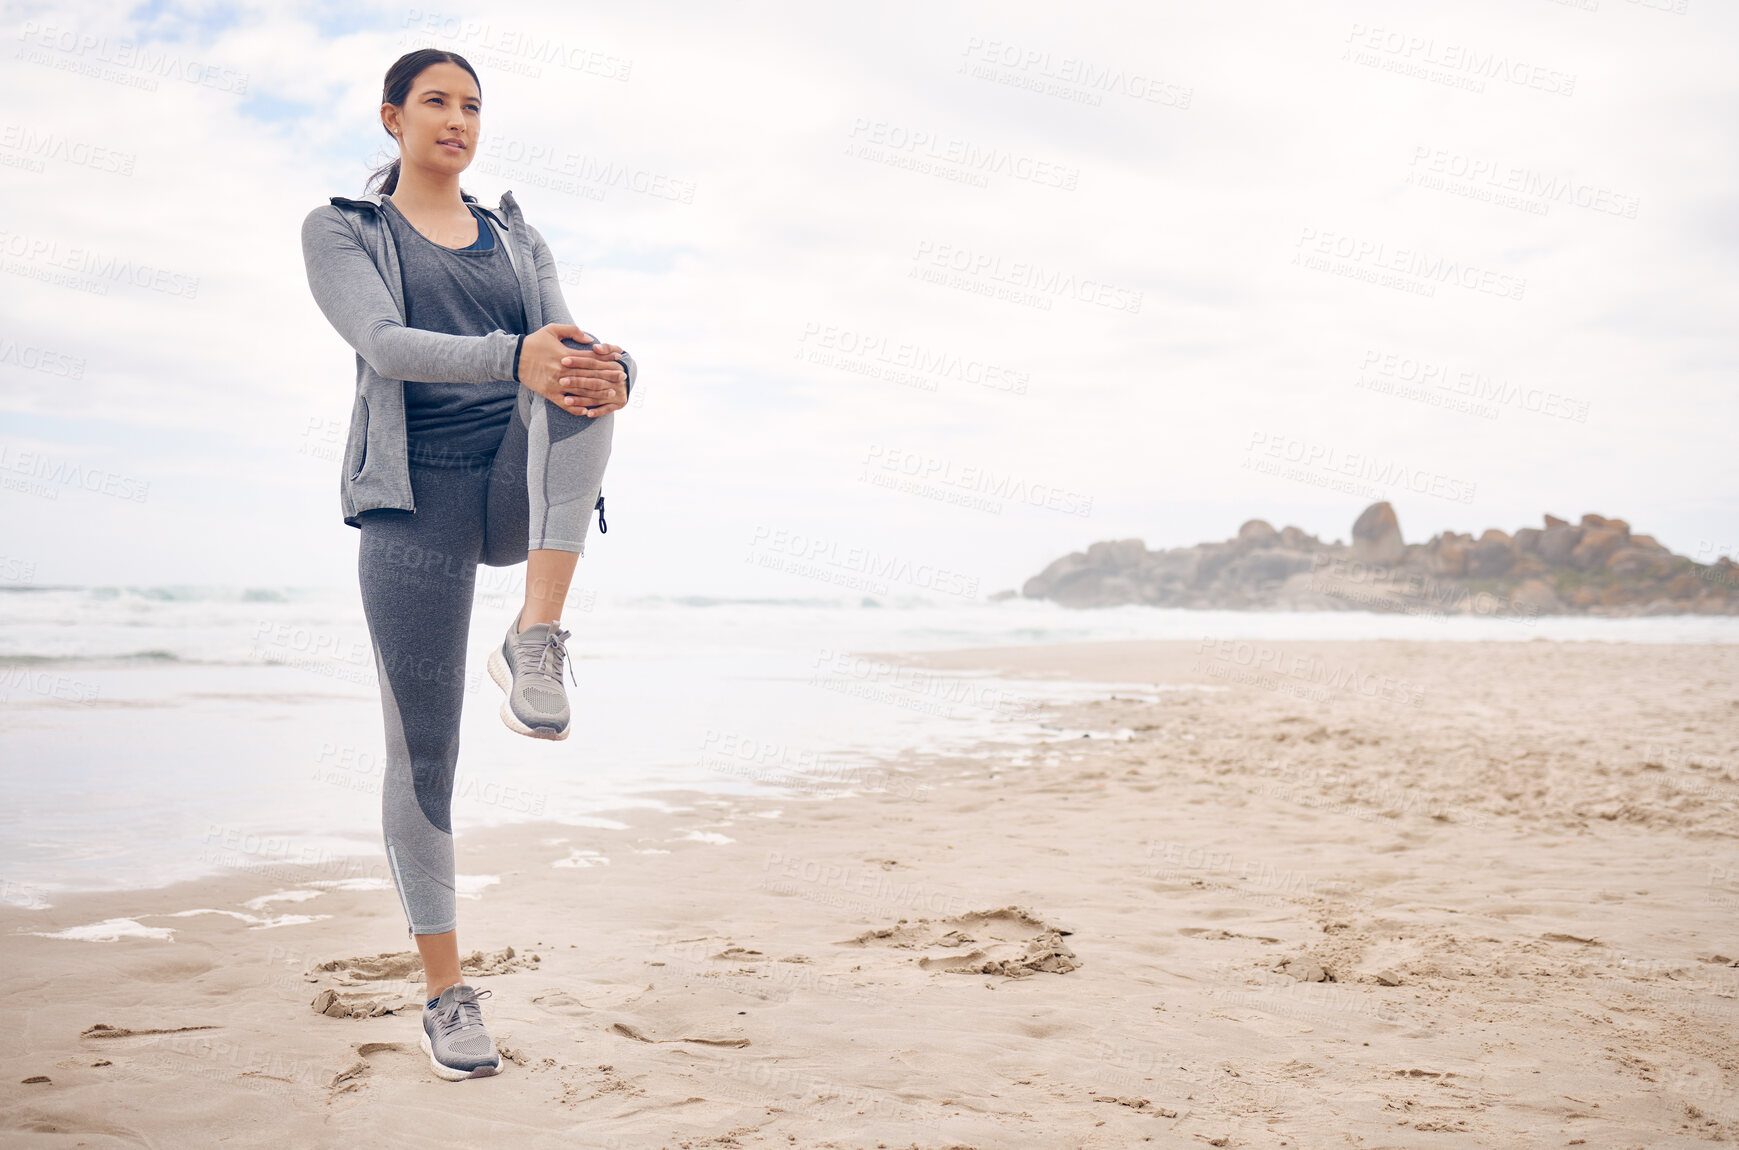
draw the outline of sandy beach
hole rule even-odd
[[[1587,642],[1200,642],[1089,643],[883,657],[890,706],[921,695],[929,669],[1104,682],[1104,691],[1059,713],[1056,739],[896,760],[851,794],[792,798],[663,794],[679,809],[619,811],[617,824],[458,828],[460,874],[500,876],[460,903],[460,940],[506,1067],[497,1077],[454,1084],[435,1079],[419,1046],[420,978],[382,859],[353,871],[289,864],[143,892],[67,895],[45,910],[0,910],[13,1037],[1,1046],[0,1141],[18,1147],[220,1146],[827,1147],[1667,1147],[1739,1137],[1739,648]],[[172,937],[44,938],[114,920]]]

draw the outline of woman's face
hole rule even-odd
[[[413,81],[402,109],[391,104],[382,104],[382,120],[400,141],[401,165],[425,168],[438,175],[455,175],[467,168],[475,154],[480,137],[480,94],[475,80],[467,70],[452,62],[438,62],[424,69]]]

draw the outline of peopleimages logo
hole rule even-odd
[[[1421,144],[1414,147],[1407,181],[1442,190],[1454,190],[1454,180],[1478,193],[1472,197],[1511,206],[1502,197],[1506,192],[1528,210],[1538,209],[1538,214],[1544,214],[1551,204],[1569,205],[1598,213],[1635,219],[1639,206],[1638,197],[1567,176]]]
[[[972,141],[880,120],[856,117],[848,139],[916,158],[954,165],[978,175],[1003,175],[1018,180],[1075,191],[1081,169],[992,146],[982,146]]]
[[[57,460],[40,452],[16,450],[0,443],[0,471],[10,482],[11,474],[108,495],[135,502],[144,502],[148,496],[149,481],[65,460]]]
[[[1002,285],[1010,290],[1038,299],[1049,308],[1049,297],[1064,296],[1119,311],[1139,313],[1144,293],[1021,260],[1005,263],[1001,255],[930,240],[920,240],[913,258],[916,272],[925,266],[982,283],[987,289],[992,285]]]
[[[1049,50],[1019,45],[1007,41],[970,36],[962,53],[966,60],[959,70],[984,79],[995,79],[1045,94],[1080,100],[1084,96],[1092,96],[1091,104],[1101,104],[1104,93],[1186,110],[1190,105],[1194,89],[1142,72],[1100,64],[1069,56],[1054,56]],[[991,69],[1001,69],[1010,74],[1007,78],[997,77]]]
[[[136,286],[191,300],[197,297],[199,282],[198,277],[104,253],[82,246],[63,247],[58,240],[0,229],[0,255],[24,260],[26,265],[37,264],[95,278],[99,283],[128,282]]]
[[[82,357],[21,343],[16,340],[0,336],[0,364],[75,379],[83,378],[86,362]]]
[[[1410,466],[1401,461],[1376,457],[1366,453],[1344,451],[1334,445],[1318,443],[1286,435],[1254,431],[1251,435],[1243,468],[1295,478],[1286,468],[1302,472],[1311,472],[1367,486],[1367,492],[1396,488],[1464,504],[1473,502],[1477,484],[1444,474]]]
[[[54,160],[93,170],[131,176],[137,159],[134,153],[124,152],[102,145],[74,139],[51,131],[41,131],[26,125],[9,123],[0,127],[0,148],[25,154],[33,161]]]
[[[582,153],[556,143],[520,139],[508,136],[491,136],[484,139],[480,146],[479,159],[498,165],[484,170],[498,173],[502,164],[519,168],[541,181],[556,181],[542,185],[600,200],[603,193],[592,194],[599,188],[618,188],[657,198],[692,204],[697,186],[695,181],[681,179]]]
[[[1567,97],[1573,95],[1577,78],[1575,74],[1562,72],[1498,51],[1487,51],[1454,42],[1439,43],[1436,39],[1353,22],[1345,40],[1353,48],[1380,55],[1413,67],[1441,69],[1443,73],[1481,80],[1497,80]]]
[[[537,64],[555,64],[569,69],[623,82],[630,80],[633,60],[596,50],[588,30],[585,44],[570,44],[547,34],[544,24],[522,27],[498,27],[487,22],[413,7],[405,10],[403,26],[429,37],[459,41],[465,52],[493,52],[510,60],[515,57]]]
[[[1536,414],[1582,423],[1587,423],[1590,402],[1542,388],[1519,386],[1490,372],[1452,367],[1422,358],[1372,349],[1365,352],[1361,368],[1372,376],[1382,377],[1381,381],[1362,375],[1357,385],[1372,390],[1406,395],[1391,385],[1413,385],[1448,392],[1489,409],[1494,418],[1499,407],[1510,407]]]
[[[956,496],[961,493],[986,497],[980,501],[969,501],[967,505],[1000,513],[1003,501],[1088,518],[1092,514],[1093,496],[976,464],[962,464],[952,459],[872,442],[867,448],[860,477],[879,485],[939,497],[948,502],[966,502]]]
[[[131,78],[155,86],[147,77],[174,79],[238,95],[247,95],[249,75],[214,63],[187,58],[170,49],[129,39],[117,39],[57,25],[28,20],[22,23],[17,37],[21,44],[20,57],[28,49],[58,52],[79,67],[71,69],[81,71],[100,65],[108,65],[147,74]],[[37,58],[34,62],[48,63],[52,61]]]
[[[1384,242],[1364,239],[1347,234],[1304,227],[1295,247],[1294,263],[1304,262],[1301,257],[1315,256],[1330,257],[1350,263],[1436,283],[1450,283],[1465,289],[1515,300],[1522,300],[1527,282],[1525,278],[1410,248],[1392,248]]]
[[[807,320],[798,339],[797,359],[902,383],[927,391],[937,390],[936,378],[945,378],[1023,396],[1027,394],[1031,378],[1030,373],[998,363],[967,357],[958,353],[894,339],[878,330],[861,330]]]
[[[972,600],[978,597],[979,579],[938,565],[843,543],[835,539],[758,525],[750,541],[746,562],[775,570],[887,595],[895,583]]]

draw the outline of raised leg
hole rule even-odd
[[[566,412],[524,386],[491,468],[483,563],[501,567],[527,560],[530,551],[555,550],[583,554],[587,534],[611,451],[615,413],[594,419]]]
[[[525,602],[518,621],[518,628],[522,630],[538,622],[559,622],[578,557],[576,552],[553,549],[538,549],[529,551],[527,569]]]

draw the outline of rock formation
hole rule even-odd
[[[1352,527],[1352,557],[1357,561],[1367,563],[1393,563],[1404,556],[1404,545],[1397,517],[1391,505],[1385,501],[1371,505],[1361,514]]]
[[[1446,531],[1425,543],[1405,544],[1394,509],[1386,501],[1367,508],[1353,525],[1351,544],[1326,543],[1292,525],[1279,530],[1259,518],[1246,522],[1232,540],[1152,552],[1138,539],[1100,542],[1057,560],[1023,586],[1021,595],[1079,608],[1138,604],[1175,607],[1286,610],[1364,610],[1411,613],[1528,616],[1546,613],[1597,614],[1739,614],[1739,568],[1729,556],[1707,565],[1674,554],[1648,535],[1633,534],[1627,521],[1588,514],[1576,525],[1547,514],[1542,527],[1485,531],[1478,537]]]

